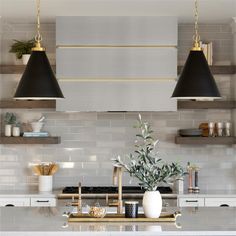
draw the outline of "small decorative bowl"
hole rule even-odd
[[[88,215],[89,213],[89,216],[97,218],[103,218],[106,214],[106,208],[98,206],[92,206],[94,207],[90,207],[89,211]]]
[[[40,132],[44,124],[43,122],[31,122],[31,125],[33,132]]]

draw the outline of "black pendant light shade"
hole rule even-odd
[[[191,50],[182,72],[179,78],[176,86],[172,96],[173,98],[184,99],[217,99],[221,98],[220,94],[215,81],[211,72],[204,54],[202,50]]]
[[[51,67],[47,57],[45,51],[32,51],[31,55],[25,70],[17,88],[14,98],[17,99],[55,99],[64,98],[53,71]]]

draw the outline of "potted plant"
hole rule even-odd
[[[16,115],[13,113],[11,113],[7,112],[4,117],[5,129],[5,136],[6,136],[10,137],[12,133],[12,124],[13,126],[16,122]]]
[[[135,144],[136,149],[132,155],[132,153],[126,156],[130,163],[126,163],[119,157],[112,159],[115,166],[122,167],[134,177],[138,179],[140,186],[146,190],[144,194],[143,200],[143,204],[144,212],[145,216],[149,218],[159,218],[162,208],[162,199],[159,191],[157,191],[157,187],[163,184],[173,184],[175,180],[183,176],[185,172],[181,165],[177,163],[171,163],[169,164],[164,162],[159,158],[156,150],[156,146],[159,140],[155,140],[152,136],[153,131],[152,131],[150,126],[147,122],[143,122],[139,114],[138,124],[135,128],[139,128],[141,132],[136,135],[136,139]]]
[[[11,48],[9,52],[15,53],[17,59],[22,59],[24,65],[26,65],[27,64],[31,53],[31,49],[33,48],[35,43],[34,39],[30,39],[32,40],[21,40],[23,41],[18,40],[14,40],[14,42],[11,46]]]

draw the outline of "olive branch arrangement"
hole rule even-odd
[[[139,115],[138,124],[134,127],[140,129],[140,133],[136,134],[135,148],[137,149],[132,153],[126,156],[130,162],[127,164],[121,160],[120,156],[112,159],[114,166],[122,167],[134,177],[139,180],[139,185],[143,188],[148,191],[155,191],[159,185],[165,183],[169,184],[173,183],[176,179],[180,178],[186,174],[182,166],[178,163],[174,162],[170,164],[163,162],[161,158],[158,158],[158,153],[155,148],[159,141],[154,139],[152,136],[153,132],[148,122],[143,122],[140,113]]]

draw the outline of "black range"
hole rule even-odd
[[[112,186],[83,186],[81,190],[82,194],[105,194],[107,193],[114,194],[118,192],[118,187]],[[122,189],[123,194],[141,194],[145,192],[145,190],[138,186],[123,186]],[[77,194],[78,192],[78,187],[74,186],[67,186],[69,187],[65,187],[62,192],[65,194]],[[157,191],[158,190],[163,194],[167,194],[172,193],[172,189],[169,187],[158,187]]]

